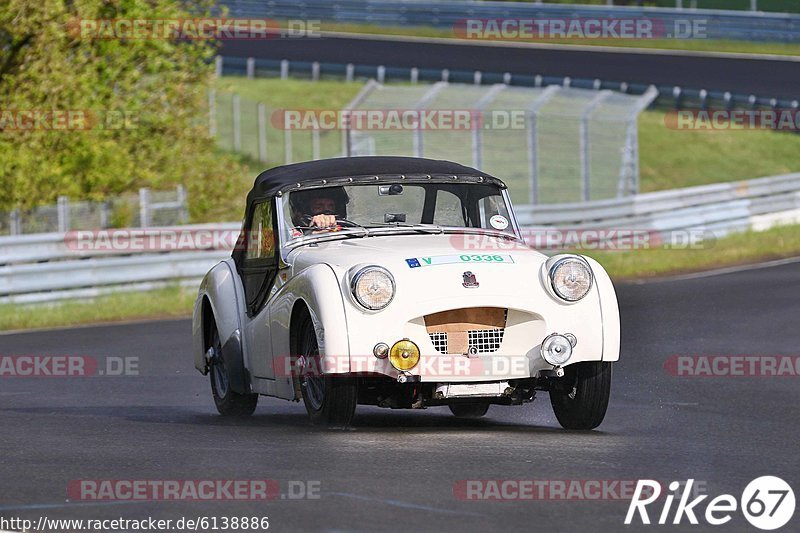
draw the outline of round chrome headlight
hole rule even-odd
[[[588,264],[583,258],[576,256],[566,256],[554,262],[549,271],[549,275],[552,288],[555,294],[562,299],[568,302],[575,302],[580,300],[587,295],[593,284],[593,275],[591,269]]]
[[[380,310],[386,307],[392,301],[395,291],[395,284],[394,279],[390,273],[384,268],[376,266],[368,266],[361,269],[352,276],[351,285],[351,290],[355,299],[360,305],[369,310]]]

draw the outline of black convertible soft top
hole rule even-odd
[[[286,165],[267,170],[258,175],[252,189],[248,195],[248,206],[253,200],[272,196],[284,189],[301,184],[328,179],[366,176],[399,175],[447,175],[483,177],[495,180],[502,186],[502,182],[476,169],[448,161],[409,157],[383,156],[361,156],[326,159]]]

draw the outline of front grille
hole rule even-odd
[[[501,329],[472,330],[468,331],[469,346],[476,348],[478,353],[491,353],[497,351],[501,345],[504,333],[504,329]]]
[[[500,347],[504,333],[504,329],[487,329],[483,330],[468,330],[468,341],[469,347],[474,347],[478,354],[483,354],[496,352]],[[443,332],[434,332],[429,334],[431,340],[434,347],[439,353],[448,354],[448,346],[447,333]]]
[[[504,335],[508,314],[508,309],[481,307],[449,310],[425,316],[426,328],[434,348],[441,354],[465,354],[471,352],[479,354],[487,354],[495,352],[500,348]]]
[[[435,349],[439,352],[443,354],[447,354],[447,333],[441,332],[435,332],[429,334],[430,338]]]

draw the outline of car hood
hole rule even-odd
[[[513,265],[538,268],[547,257],[522,243],[489,235],[461,234],[403,234],[341,239],[302,246],[289,253],[288,260],[295,275],[309,266],[320,263],[328,264],[338,271],[345,270],[359,264],[373,264],[385,267],[392,272],[435,266],[467,269],[471,266],[501,262],[512,263]]]

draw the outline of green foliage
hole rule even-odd
[[[228,200],[240,195],[245,187],[246,170],[233,159],[217,151],[207,129],[207,89],[213,75],[214,45],[207,41],[178,42],[162,38],[127,39],[101,38],[81,29],[81,21],[116,19],[183,19],[207,16],[209,7],[204,1],[193,5],[191,14],[177,0],[6,0],[0,3],[0,210],[54,202],[59,194],[78,199],[102,200],[139,187],[170,188],[179,183],[187,187],[193,219],[230,218],[233,214],[219,207],[233,204]],[[92,119],[88,129],[23,129],[13,120],[23,112],[82,112]]]

